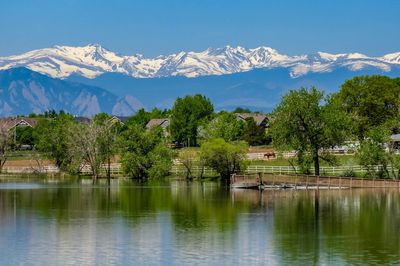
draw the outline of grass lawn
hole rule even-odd
[[[42,153],[35,151],[27,150],[25,151],[14,151],[10,152],[9,156],[7,160],[12,161],[24,160],[37,159],[46,159],[46,157],[44,153]]]
[[[254,160],[250,161],[250,165],[256,165],[277,166],[291,166],[288,159],[280,158],[272,160],[264,161],[266,160]],[[358,161],[355,155],[336,155],[336,157],[338,161],[338,165],[343,166],[349,166],[358,165]],[[321,159],[320,165],[323,166],[331,166],[326,162],[322,160]],[[293,160],[294,165],[296,165],[295,160]]]

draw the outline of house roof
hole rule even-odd
[[[26,126],[35,127],[38,121],[36,118],[21,117],[17,117],[15,118],[4,118],[0,119],[0,126],[3,126],[7,128],[8,129],[10,129],[20,125],[21,126]]]
[[[400,134],[395,134],[390,136],[391,141],[394,141],[399,142],[400,140]]]
[[[109,119],[112,121],[119,121],[117,122],[124,124],[127,120],[128,122],[129,117],[127,116],[113,116]]]
[[[80,123],[86,124],[90,123],[91,119],[87,117],[79,116],[75,117],[74,118],[75,122]]]
[[[157,126],[160,126],[164,124],[164,123],[168,123],[171,121],[167,118],[162,118],[164,119],[152,119],[146,124],[146,128],[149,129],[151,129]]]
[[[238,113],[236,114],[239,119],[246,120],[248,118],[253,118],[255,120],[256,124],[260,126],[264,121],[268,120],[267,116],[262,114],[256,113]]]
[[[113,116],[119,119],[122,123],[124,123],[129,120],[130,117],[128,116]]]

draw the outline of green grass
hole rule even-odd
[[[9,153],[8,160],[13,161],[23,160],[38,159],[47,159],[46,154],[35,151],[27,150],[25,151],[12,151]]]
[[[250,161],[250,165],[256,165],[277,166],[291,166],[288,159],[281,158],[277,158],[277,159],[267,161],[263,160],[254,160]],[[358,161],[355,155],[338,155],[336,156],[338,164],[338,165],[343,166],[349,166],[358,165]],[[326,162],[322,160],[321,159],[320,165],[323,166],[331,166]],[[294,159],[292,164],[297,165]]]

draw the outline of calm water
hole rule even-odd
[[[100,185],[95,187],[80,183],[57,184],[9,182],[0,184],[0,265],[174,265],[241,265],[400,265],[400,192],[396,190],[366,190],[312,191],[230,191],[216,183],[155,182],[143,185],[128,182],[113,183],[110,189]]]

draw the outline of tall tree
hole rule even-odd
[[[280,103],[274,111],[274,118],[271,122],[271,133],[274,146],[281,150],[295,150],[302,156],[310,154],[314,165],[315,175],[319,175],[319,171],[320,159],[328,159],[329,157],[325,156],[324,152],[326,148],[331,148],[342,143],[346,140],[349,120],[347,115],[334,102],[331,97],[325,98],[323,92],[319,91],[313,86],[310,90],[303,88],[296,90],[291,90],[283,97]]]
[[[71,159],[68,155],[67,151],[68,147],[68,136],[69,128],[73,126],[74,120],[72,116],[64,113],[59,112],[61,113],[53,119],[41,119],[38,123],[34,129],[33,134],[35,145],[37,150],[46,153],[50,158],[54,159],[57,166],[64,170],[66,170],[71,163]]]
[[[102,133],[102,127],[93,121],[88,124],[75,124],[69,128],[68,143],[68,152],[73,162],[77,165],[85,164],[89,166],[92,172],[93,182],[97,180],[100,174],[100,170],[104,157],[101,149],[100,140]]]
[[[342,108],[352,116],[354,124],[354,130],[359,139],[363,140],[369,130],[375,127],[384,125],[391,128],[398,126],[400,103],[400,81],[384,76],[373,75],[375,76],[361,76],[345,81],[336,97]]]
[[[95,116],[93,120],[97,125],[99,129],[98,141],[97,145],[99,145],[100,153],[103,161],[106,165],[105,170],[108,182],[110,185],[111,175],[111,161],[117,152],[117,144],[116,146],[118,132],[121,128],[121,124],[112,120],[110,115],[100,113]]]
[[[392,175],[394,179],[395,177],[393,162],[390,162],[394,155],[390,153],[386,152],[385,144],[390,142],[386,128],[375,127],[377,128],[370,129],[366,134],[366,138],[360,142],[360,146],[357,152],[357,156],[359,160],[360,165],[364,166],[367,170],[367,174],[371,177],[389,177],[390,175],[388,168],[389,164],[393,165],[392,166]]]
[[[126,123],[128,125],[138,125],[144,128],[149,121],[150,121],[151,117],[150,113],[146,112],[147,111],[143,108],[141,108],[134,114],[136,115],[131,116]]]
[[[240,140],[243,134],[244,123],[240,120],[238,120],[235,114],[226,112],[220,112],[213,120],[209,122],[205,122],[199,129],[199,137],[203,139],[221,138],[228,142],[231,141],[235,141]]]
[[[268,144],[271,140],[267,137],[265,128],[261,126],[257,125],[256,121],[251,117],[250,117],[246,119],[246,120],[243,131],[243,140],[244,140],[250,144],[248,145],[259,145]]]
[[[123,171],[129,176],[133,178],[145,179],[149,177],[162,177],[168,175],[169,172],[172,165],[172,154],[171,149],[168,148],[164,139],[164,134],[161,128],[157,127],[149,131],[148,131],[137,125],[133,125],[123,132],[120,139],[121,155],[121,160]]]
[[[173,107],[171,111],[171,122],[170,127],[171,135],[174,141],[181,143],[185,143],[189,146],[197,146],[197,139],[198,127],[201,122],[205,120],[210,120],[211,116],[213,113],[213,106],[208,98],[202,95],[197,94],[193,96],[187,96],[183,98],[178,98],[175,102]]]
[[[8,158],[10,149],[11,149],[12,140],[11,139],[11,135],[8,127],[3,123],[1,123],[0,126],[0,173],[1,173],[6,162]]]

